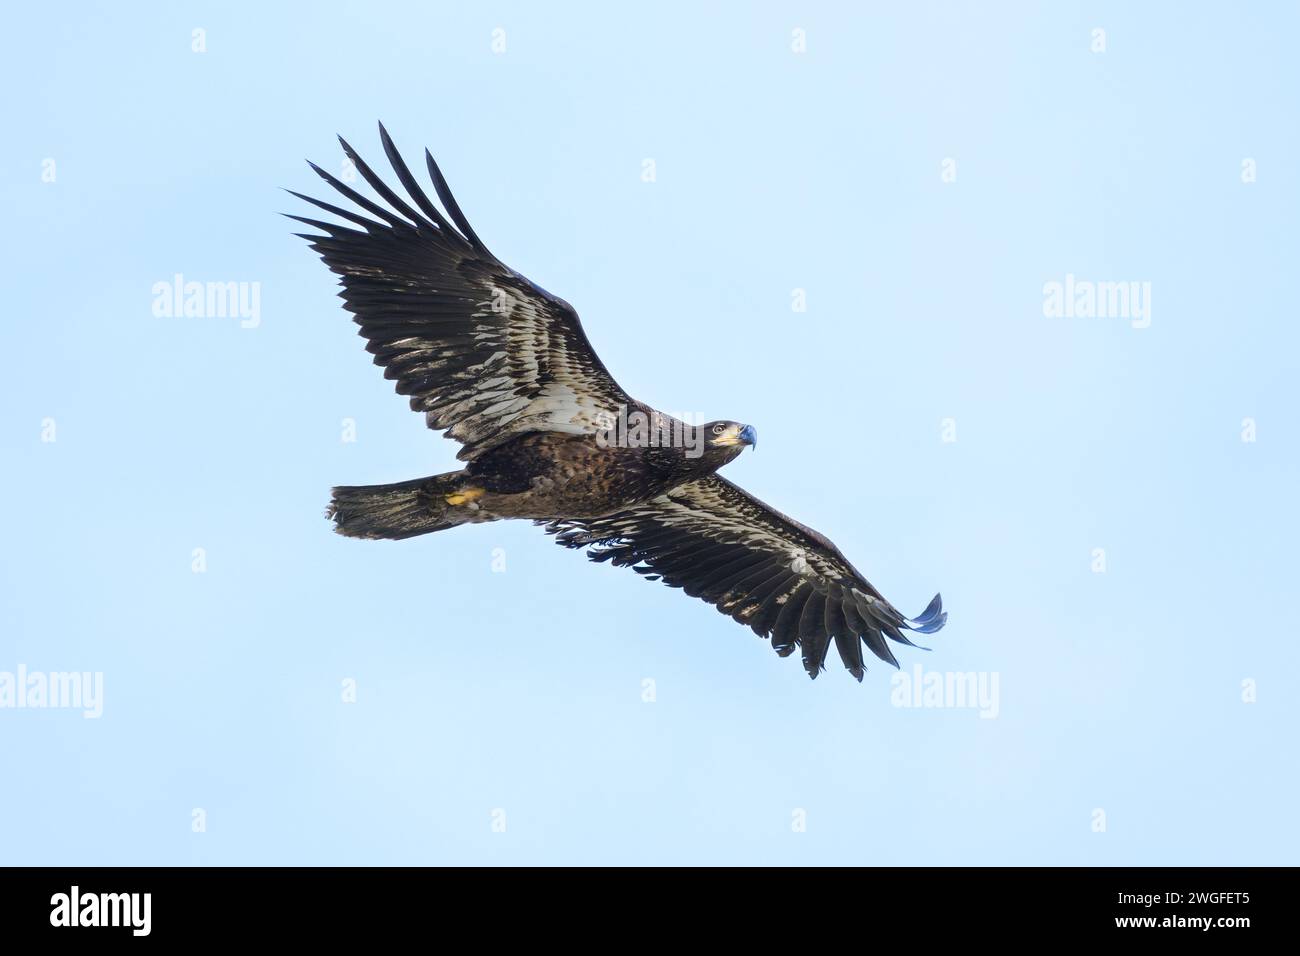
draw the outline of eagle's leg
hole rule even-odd
[[[471,505],[486,493],[485,489],[477,487],[466,487],[444,493],[444,500],[448,505],[455,506]]]
[[[526,479],[514,474],[490,471],[475,463],[458,476],[453,485],[444,491],[444,499],[447,505],[454,507],[467,507],[475,511],[479,506],[479,500],[489,493],[493,495],[515,495],[528,490],[531,486]]]

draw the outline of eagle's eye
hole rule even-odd
[[[715,435],[720,435],[724,432],[725,428],[724,424],[718,423],[720,424],[715,424],[712,428],[712,433]]]

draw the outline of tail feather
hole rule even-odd
[[[333,488],[331,501],[325,515],[334,522],[336,532],[345,536],[372,539],[403,539],[449,528],[461,522],[451,519],[444,495],[454,487],[462,471],[389,484],[362,486],[341,486]]]

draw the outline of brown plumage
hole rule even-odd
[[[510,269],[489,252],[467,222],[430,154],[425,159],[442,211],[422,191],[381,124],[382,145],[410,201],[398,195],[341,139],[344,151],[388,208],[371,201],[317,166],[316,173],[369,216],[293,193],[358,228],[294,216],[319,232],[302,235],[342,279],[342,296],[377,363],[433,429],[462,442],[460,471],[387,485],[336,487],[327,513],[341,535],[396,540],[469,523],[519,517],[541,523],[567,548],[587,548],[591,559],[628,567],[706,601],[771,642],[782,657],[799,648],[808,675],[817,677],[832,644],[854,678],[864,676],[862,646],[897,667],[885,639],[911,645],[903,631],[936,632],[946,620],[938,594],[916,620],[903,617],[825,537],[767,506],[715,473],[755,441],[754,428],[727,420],[694,427],[657,412],[627,396],[597,358],[572,307]]]

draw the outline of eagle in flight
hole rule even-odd
[[[344,152],[387,209],[312,163],[313,171],[365,214],[292,192],[350,226],[292,215],[318,232],[300,234],[341,279],[341,295],[377,364],[432,428],[460,442],[460,471],[389,484],[335,487],[327,514],[340,534],[358,538],[401,539],[475,522],[521,517],[542,525],[562,545],[682,589],[768,639],[782,658],[800,647],[804,669],[814,679],[823,668],[831,643],[857,681],[865,674],[863,649],[898,667],[886,639],[912,645],[903,632],[935,633],[947,620],[938,594],[915,620],[898,612],[826,537],[775,510],[717,473],[757,439],[753,426],[726,420],[691,426],[636,401],[617,384],[594,351],[573,307],[500,262],[472,229],[428,150],[424,159],[442,210],[422,190],[381,123],[381,142],[407,199],[388,186],[341,137]]]

